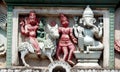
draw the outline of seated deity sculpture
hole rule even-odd
[[[26,42],[27,40],[30,44],[31,42],[31,44],[35,49],[36,53],[39,55],[40,54],[40,50],[37,38],[36,37],[36,33],[38,29],[39,25],[39,22],[36,16],[36,15],[35,11],[30,11],[29,16],[30,17],[24,18],[26,19],[20,22],[21,27],[21,31],[22,35],[24,35],[26,38]]]
[[[103,49],[103,45],[99,40],[101,37],[102,39],[103,29],[102,23],[98,24],[98,25],[97,27],[94,23],[96,22],[96,19],[94,17],[93,11],[91,10],[89,6],[87,6],[87,7],[83,13],[83,16],[80,20],[80,24],[82,24],[78,26],[77,22],[73,28],[74,28],[74,33],[75,35],[78,39],[78,46],[80,51],[83,52],[85,51],[89,53],[89,50],[96,50],[101,49],[102,50]]]
[[[69,27],[67,26],[69,26],[69,22],[67,18],[64,14],[61,13],[60,16],[60,20],[62,27],[59,27],[59,30],[58,28],[60,36],[57,50],[57,58],[60,60],[66,61],[72,65],[76,64],[72,61],[73,53],[75,50],[74,42],[75,43],[77,43],[77,39],[73,36],[72,31],[73,29]],[[61,54],[63,54],[63,57],[61,57]]]

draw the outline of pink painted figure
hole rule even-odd
[[[57,50],[57,58],[60,60],[66,61],[71,64],[74,65],[75,63],[71,60],[73,56],[73,51],[75,51],[75,48],[74,43],[77,43],[77,39],[73,36],[72,32],[72,28],[68,27],[69,23],[67,18],[64,14],[60,14],[60,18],[62,27],[59,27],[59,31],[60,37]],[[61,51],[63,54],[63,58],[61,58]]]
[[[29,16],[29,17],[24,20],[20,22],[21,28],[21,33],[28,38],[29,41],[35,49],[37,54],[39,55],[40,54],[40,50],[38,42],[36,37],[36,33],[38,29],[39,22],[37,18],[36,19],[36,15],[35,11],[30,11]]]
[[[118,50],[116,51],[120,52],[120,40],[115,40],[114,44],[115,50]]]

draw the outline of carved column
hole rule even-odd
[[[18,51],[18,40],[19,42],[18,34],[19,36],[18,31],[19,31],[18,26],[19,26],[18,21],[19,17],[17,12],[15,12],[15,8],[14,7],[13,14],[13,19],[12,17],[13,21],[12,30],[13,30],[12,37],[12,65],[18,65],[19,64]]]
[[[12,32],[13,34],[12,28],[13,20],[12,22],[13,10],[13,6],[8,6],[7,15],[7,47],[6,60],[6,65],[7,67],[11,67],[11,62],[12,64],[11,60],[12,62]]]
[[[109,68],[114,68],[114,9],[112,8],[109,9],[109,13],[110,21],[109,19],[110,23],[110,30],[109,39],[110,41],[109,40],[110,46],[109,55],[110,53],[109,58]]]

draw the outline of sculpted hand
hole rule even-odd
[[[20,25],[23,26],[24,24],[23,20],[21,23],[20,21]]]
[[[75,38],[74,37],[73,41],[76,45],[77,43],[77,39]]]
[[[98,26],[98,27],[100,30],[103,29],[103,23],[100,23]]]

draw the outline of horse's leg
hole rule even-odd
[[[47,56],[52,63],[53,61],[53,60],[51,56],[51,54],[47,54]]]
[[[26,49],[22,51],[20,51],[21,55],[22,63],[23,61],[24,66],[28,67],[30,66],[26,63],[25,58],[25,57],[28,52],[28,50]]]

